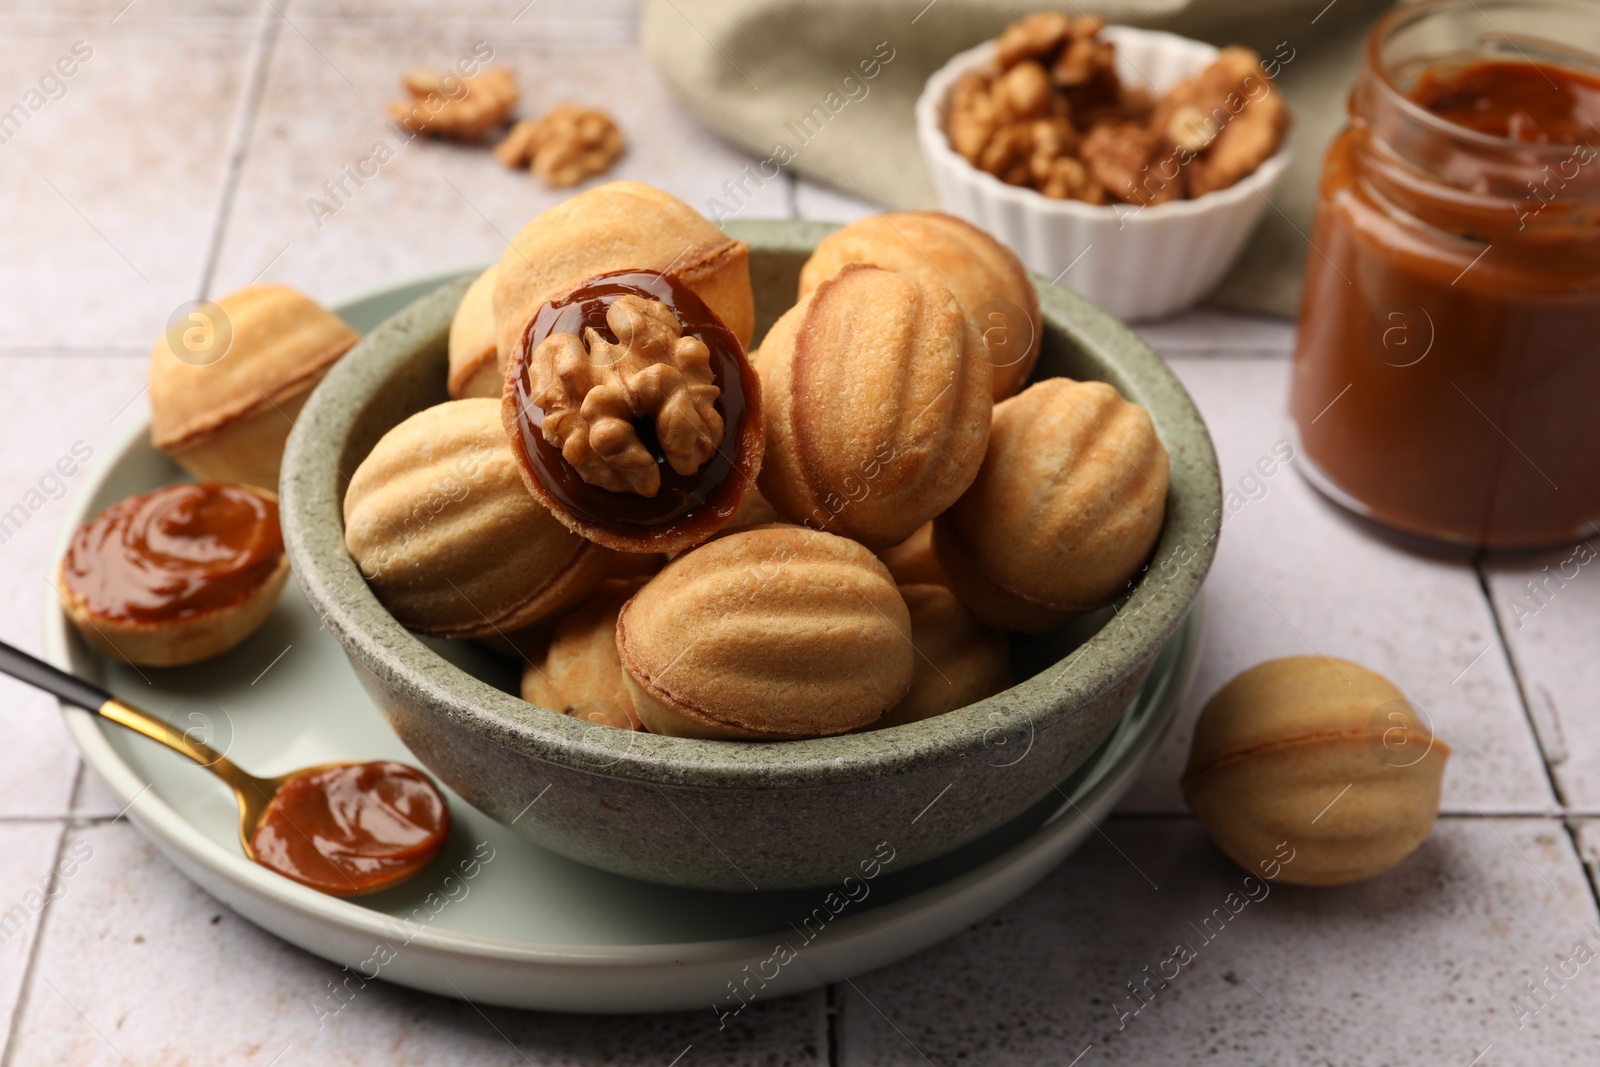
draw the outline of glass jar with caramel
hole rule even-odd
[[[1349,126],[1336,138],[1325,159],[1300,318],[1289,408],[1309,478],[1332,499],[1384,525],[1431,541],[1486,548],[1531,548],[1600,534],[1600,6],[1586,0],[1441,0],[1399,7],[1378,24],[1369,39],[1364,69],[1349,98]]]

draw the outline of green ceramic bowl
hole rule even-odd
[[[288,443],[280,486],[283,530],[297,580],[405,744],[427,767],[475,806],[547,848],[581,862],[642,879],[699,888],[741,890],[833,885],[892,854],[897,869],[950,851],[1027,810],[1088,757],[1127,708],[1159,651],[1192,606],[1214,552],[1221,483],[1210,438],[1190,398],[1163,362],[1128,329],[1083,299],[1038,279],[1044,318],[1039,375],[1105,380],[1148,409],[1173,462],[1165,528],[1144,578],[1123,604],[1047,635],[1013,639],[1013,664],[1020,684],[992,698],[925,722],[867,733],[796,742],[751,744],[673,738],[614,730],[552,713],[516,698],[518,667],[467,643],[424,640],[402,628],[378,602],[344,549],[342,515],[347,479],[382,434],[412,413],[444,400],[448,324],[469,279],[464,277],[419,300],[369,334],[334,367],[309,400]],[[800,267],[829,226],[779,220],[729,224],[728,231],[750,243],[758,337],[793,302]]]

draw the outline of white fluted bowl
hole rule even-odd
[[[944,208],[984,229],[1012,248],[1028,267],[1084,295],[1120,319],[1135,321],[1164,317],[1189,308],[1215,288],[1241,250],[1265,210],[1291,155],[1286,145],[1236,185],[1195,198],[1146,207],[1127,204],[1099,206],[1073,200],[1047,198],[1031,188],[1009,185],[971,165],[950,146],[945,129],[950,93],[958,79],[969,70],[993,64],[997,42],[990,41],[959,54],[929,78],[916,106],[916,121],[923,155]],[[1159,95],[1177,81],[1202,71],[1219,53],[1212,45],[1161,32],[1111,25],[1103,33],[1116,47],[1118,72],[1125,84],[1144,85]]]

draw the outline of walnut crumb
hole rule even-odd
[[[682,337],[682,327],[665,303],[625,294],[607,309],[606,323],[618,341],[609,343],[594,328],[585,329],[583,339],[571,333],[551,334],[535,349],[528,370],[530,398],[544,413],[542,433],[586,483],[604,489],[654,498],[661,485],[656,458],[638,437],[635,419],[651,419],[665,460],[678,474],[694,474],[714,453],[724,434],[724,421],[714,407],[721,390],[715,385],[707,346],[695,337]]]
[[[390,117],[413,132],[466,141],[478,141],[506,122],[519,97],[512,72],[504,69],[493,69],[470,78],[415,69],[403,75],[402,84],[412,99],[402,102],[391,102],[386,106]]]
[[[519,121],[495,150],[496,158],[510,167],[530,166],[534,173],[553,187],[569,187],[608,169],[625,150],[625,138],[614,120],[603,111],[578,105],[560,105],[536,119]]]

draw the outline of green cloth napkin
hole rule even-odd
[[[737,215],[756,190],[788,170],[859,196],[882,209],[939,207],[916,140],[913,107],[927,77],[956,53],[997,35],[1012,20],[1045,7],[1102,14],[1110,22],[1162,29],[1221,45],[1243,44],[1266,56],[1289,56],[1276,80],[1294,112],[1293,159],[1254,237],[1211,300],[1219,306],[1260,313],[1293,316],[1298,305],[1318,176],[1325,147],[1345,121],[1345,97],[1360,67],[1365,33],[1392,0],[1106,0],[1088,8],[1023,0],[644,0],[640,40],[649,58],[701,121],[757,156],[760,162],[732,176],[715,202],[696,206],[714,217]]]

